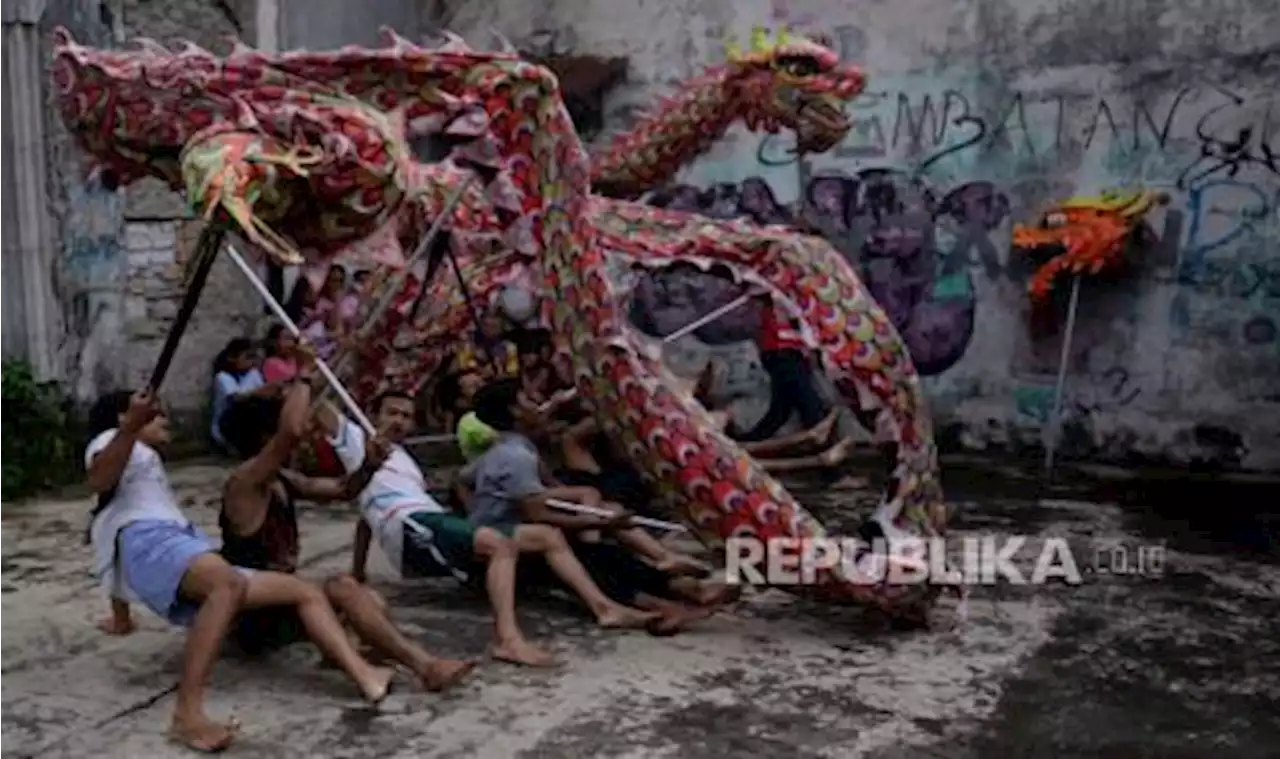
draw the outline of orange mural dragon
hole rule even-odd
[[[1134,246],[1149,243],[1154,236],[1145,222],[1146,214],[1155,207],[1168,202],[1168,196],[1162,192],[1139,190],[1135,191],[1108,191],[1099,196],[1071,198],[1045,210],[1034,224],[1015,224],[1012,235],[1012,248],[1040,263],[1027,286],[1033,306],[1044,306],[1049,300],[1060,275],[1098,275],[1122,270],[1128,262],[1128,255]]]

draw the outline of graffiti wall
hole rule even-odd
[[[1054,329],[1032,328],[1026,288],[1035,265],[1010,246],[1011,227],[1070,197],[1124,189],[1162,190],[1170,202],[1146,218],[1150,234],[1137,266],[1120,283],[1082,285],[1079,315],[1066,365],[1063,445],[1067,454],[1115,460],[1155,459],[1247,468],[1280,469],[1280,98],[1274,86],[1280,75],[1280,9],[1249,2],[1233,3],[1228,24],[1217,5],[1199,2],[1128,4],[961,2],[944,11],[914,0],[875,13],[824,0],[774,0],[767,23],[817,34],[868,70],[869,89],[852,104],[857,126],[838,149],[793,163],[780,178],[777,156],[785,156],[789,136],[754,137],[758,170],[744,164],[744,149],[691,166],[678,184],[652,196],[653,204],[711,215],[796,225],[822,235],[852,263],[904,336],[931,392],[939,423],[950,443],[970,447],[1040,445],[1052,411],[1055,378],[1062,362],[1062,313]],[[655,303],[699,303],[707,310],[719,296],[693,273],[656,285]],[[701,337],[711,342],[731,340],[744,324],[729,322]]]

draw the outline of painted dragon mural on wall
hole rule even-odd
[[[1127,255],[1152,243],[1155,235],[1144,222],[1147,212],[1168,202],[1168,196],[1161,192],[1145,190],[1115,190],[1096,197],[1078,197],[1065,200],[1045,210],[1033,224],[1015,224],[1012,237],[1012,248],[1031,259],[1038,266],[1028,283],[1028,293],[1034,307],[1042,307],[1049,302],[1059,280],[1065,276],[1095,276],[1120,272],[1128,262]]]
[[[688,259],[732,263],[787,298],[809,325],[840,390],[852,401],[878,409],[899,450],[892,486],[876,516],[885,533],[940,534],[946,524],[934,439],[918,376],[899,334],[843,259],[821,240],[739,222],[717,222],[616,200],[602,213],[603,199],[591,195],[591,164],[567,114],[553,74],[505,52],[473,52],[454,39],[431,51],[391,36],[386,47],[268,56],[242,47],[223,59],[188,44],[175,52],[147,42],[141,50],[109,51],[80,47],[60,30],[53,65],[63,116],[81,143],[118,184],[153,175],[186,192],[189,202],[208,217],[236,223],[247,238],[284,263],[320,264],[346,252],[396,264],[401,241],[443,210],[445,197],[471,172],[485,180],[452,219],[455,243],[489,244],[528,258],[533,275],[554,296],[548,314],[561,359],[570,366],[578,391],[612,440],[709,544],[738,534],[766,538],[823,536],[823,528],[778,482],[715,427],[702,405],[673,390],[675,380],[628,326],[621,300],[605,270],[611,249],[642,260]],[[803,590],[829,600],[869,604],[898,615],[919,617],[936,594],[929,586],[858,582],[860,567],[834,567]],[[786,43],[783,67],[793,75],[834,70],[831,51],[801,40]],[[441,130],[455,139],[447,161],[430,165],[413,162],[405,135]],[[805,100],[802,79],[788,96]],[[829,113],[819,110],[818,121],[834,124]],[[490,249],[470,248],[478,260]]]

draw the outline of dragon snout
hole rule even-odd
[[[1067,252],[1067,245],[1063,240],[1040,229],[1023,229],[1015,228],[1012,238],[1011,247],[1026,257],[1038,260],[1046,260]]]
[[[799,99],[796,111],[798,146],[802,152],[824,152],[833,148],[845,139],[853,123],[844,110],[844,102],[832,95],[808,95]]]

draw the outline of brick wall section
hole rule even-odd
[[[203,224],[196,221],[130,222],[126,228],[126,252],[128,263],[128,280],[125,310],[125,328],[129,347],[128,375],[131,386],[139,386],[147,381],[179,309],[191,258]],[[214,266],[202,297],[179,347],[162,390],[166,401],[173,410],[177,429],[184,439],[205,442],[212,361],[230,338],[261,335],[261,305],[231,260],[223,254]]]

